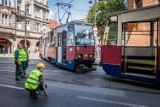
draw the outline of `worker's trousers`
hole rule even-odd
[[[22,61],[22,67],[23,71],[22,76],[25,76],[26,75],[26,71],[28,67],[28,61]]]
[[[22,64],[17,64],[19,63],[15,62],[16,68],[15,74],[16,78],[19,78],[21,76],[22,72]]]

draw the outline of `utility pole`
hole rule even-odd
[[[27,25],[26,20],[26,3],[25,5],[25,46],[27,46],[26,43],[27,42],[26,39],[27,32],[27,28],[26,23]]]
[[[95,25],[96,27],[96,22],[97,12],[97,8],[95,8]],[[96,4],[96,0],[95,0],[95,4]]]

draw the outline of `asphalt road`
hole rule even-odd
[[[31,70],[35,69],[35,65],[39,62],[45,63],[46,67],[44,74],[45,79],[48,86],[47,90],[50,96],[44,96],[43,93],[40,95],[38,100],[33,100],[29,99],[29,94],[24,88],[24,83],[26,79],[21,79],[21,81],[15,81],[14,70],[15,70],[15,66],[12,58],[0,57],[0,107],[159,107],[160,105],[159,98],[160,100],[160,93],[159,89],[156,85],[144,84],[139,82],[135,82],[121,79],[114,78],[107,76],[101,67],[97,67],[97,71],[90,72],[83,74],[79,74],[68,71],[57,67],[43,60],[37,58],[33,58],[30,63],[27,72],[27,76]]]

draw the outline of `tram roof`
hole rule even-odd
[[[150,6],[139,8],[132,10],[123,11],[114,13],[107,14],[106,18],[113,16],[121,16],[122,20],[120,21],[125,22],[132,22],[137,21],[150,20],[156,18],[160,18],[160,5],[158,4],[159,5]]]
[[[68,23],[58,26],[57,27],[52,29],[48,32],[47,33],[42,35],[41,37],[44,38],[48,36],[47,34],[53,30],[54,30],[61,27],[71,24],[82,24],[94,26],[92,25],[94,24],[83,21],[79,20],[74,20],[72,21],[71,21]]]
[[[65,24],[58,26],[57,27],[52,29],[53,30],[57,28],[58,28],[71,24],[82,24],[94,26],[92,25],[94,24],[83,21],[78,20],[74,20],[72,21],[71,21]]]

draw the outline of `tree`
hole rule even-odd
[[[88,14],[88,18],[87,16],[88,22],[93,23],[94,23],[95,19],[95,10],[97,15],[96,18],[96,26],[97,26],[99,30],[98,32],[98,36],[102,37],[104,33],[105,26],[106,20],[106,16],[107,14],[120,11],[125,10],[125,1],[127,0],[105,0],[102,2],[98,2],[92,6]]]

